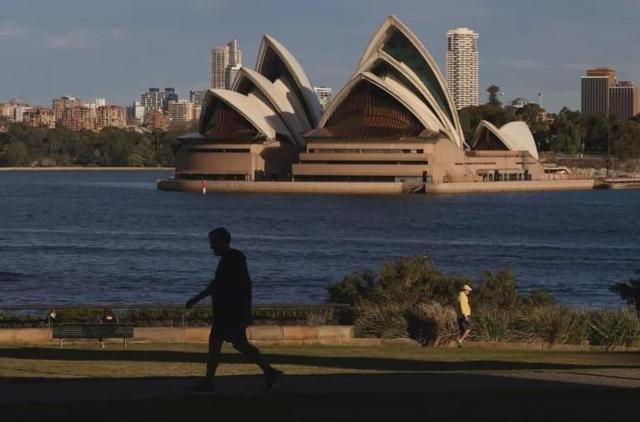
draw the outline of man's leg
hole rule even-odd
[[[209,350],[207,362],[206,373],[206,378],[211,381],[213,381],[218,366],[220,361],[221,353],[221,349],[223,342],[222,340],[214,337],[212,329],[209,338]]]
[[[233,347],[244,355],[247,359],[260,367],[264,373],[265,377],[265,391],[270,391],[274,388],[282,374],[282,372],[274,368],[266,362],[258,348],[253,345],[246,339],[240,339],[233,343]]]
[[[250,362],[254,363],[260,367],[265,374],[268,374],[275,370],[264,360],[264,359],[258,348],[253,345],[246,340],[242,340],[233,343],[233,347],[238,351],[242,353]]]

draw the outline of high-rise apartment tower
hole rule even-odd
[[[452,95],[457,109],[461,109],[470,106],[477,106],[479,103],[479,74],[478,33],[468,28],[458,28],[447,31],[446,75],[447,85]]]
[[[211,88],[224,89],[229,89],[232,85],[238,70],[242,65],[242,52],[239,48],[239,44],[236,38],[224,46],[215,47],[211,50],[210,61],[210,82]]]

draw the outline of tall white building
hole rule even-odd
[[[479,58],[477,42],[479,34],[468,28],[458,28],[447,31],[446,75],[447,85],[453,97],[457,110],[470,106],[477,106],[479,102]]]
[[[212,49],[210,56],[210,82],[211,88],[225,89],[229,89],[239,69],[242,65],[242,53],[236,38],[224,46],[220,46]]]

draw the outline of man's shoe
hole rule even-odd
[[[459,339],[456,340],[456,341],[459,348],[462,348],[463,346],[463,342]]]
[[[276,386],[279,379],[283,373],[283,372],[278,370],[274,368],[272,368],[269,372],[265,373],[265,391],[272,391]]]
[[[215,386],[214,382],[206,378],[199,381],[188,389],[193,394],[211,394],[215,393]]]

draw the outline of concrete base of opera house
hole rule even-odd
[[[412,187],[417,188],[422,186],[410,185],[400,182],[316,182],[268,181],[209,181],[205,184],[200,180],[181,180],[170,179],[157,181],[157,188],[161,190],[195,192],[202,192],[204,187],[207,192],[233,192],[256,193],[278,193],[327,194],[399,194],[411,192]]]
[[[530,191],[554,191],[577,190],[590,190],[595,188],[595,179],[567,179],[565,180],[522,181],[477,182],[465,182],[435,183],[425,185],[425,192],[436,194],[477,193],[523,192]]]
[[[161,190],[193,192],[202,192],[204,187],[207,193],[216,192],[259,193],[289,193],[312,194],[368,194],[372,195],[397,194],[420,192],[435,194],[488,193],[540,191],[581,190],[595,189],[597,182],[593,179],[578,179],[527,181],[484,182],[457,182],[418,184],[411,184],[399,182],[328,182],[316,181],[312,182],[270,181],[253,182],[249,181],[209,181],[205,184],[200,180],[183,180],[167,179],[157,181],[157,188]]]

